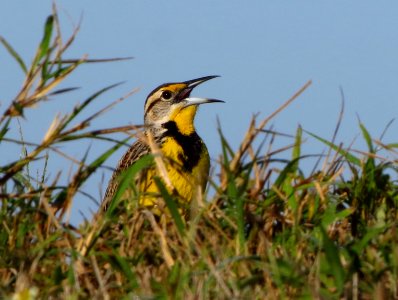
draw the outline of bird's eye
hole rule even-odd
[[[172,93],[170,91],[166,90],[162,92],[162,98],[165,100],[167,100],[171,99],[172,95]]]

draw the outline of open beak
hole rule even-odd
[[[186,103],[185,107],[187,107],[193,105],[198,105],[207,103],[211,103],[220,102],[224,103],[224,101],[216,99],[207,98],[203,98],[189,97],[192,90],[197,86],[211,79],[219,77],[220,76],[214,75],[211,76],[207,76],[183,82],[187,84],[187,88],[186,88],[181,92],[180,96],[182,101]]]

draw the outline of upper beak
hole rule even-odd
[[[201,84],[202,83],[215,78],[219,77],[221,76],[215,75],[210,75],[212,76],[207,76],[191,80],[186,81],[183,83],[187,84],[188,88],[192,89],[191,90],[195,87]]]
[[[221,102],[224,103],[224,101],[216,99],[204,98],[189,97],[185,97],[185,96],[189,96],[191,91],[197,86],[211,79],[219,77],[221,77],[217,75],[211,75],[213,76],[208,76],[186,81],[183,83],[187,84],[187,88],[182,92],[183,99],[186,103],[185,107],[193,105],[197,105],[207,103]]]

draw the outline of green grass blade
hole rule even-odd
[[[48,96],[53,96],[66,93],[77,90],[78,89],[80,89],[80,87],[71,87],[69,88],[65,88],[56,90],[48,94]]]
[[[241,194],[232,175],[228,173],[227,195],[231,202],[231,209],[232,217],[236,220],[238,231],[237,229],[239,246],[239,251],[242,251],[245,243],[245,228],[244,199]]]
[[[123,145],[123,143],[116,145],[105,152],[98,157],[91,163],[85,167],[84,168],[80,173],[81,174],[78,180],[80,186],[104,163],[109,157]],[[85,161],[86,157],[85,158],[81,161]]]
[[[337,222],[344,219],[349,217],[353,212],[355,210],[352,208],[348,208],[341,210],[337,210],[337,204],[332,202],[326,207],[326,208],[322,216],[321,225],[325,228],[332,224],[332,223]]]
[[[9,126],[11,119],[12,118],[8,118],[6,122],[0,131],[0,142],[2,141],[4,137],[7,133],[9,130]]]
[[[287,196],[289,205],[295,213],[298,206],[297,200],[295,194],[295,189],[292,185],[292,180],[299,172],[299,164],[301,157],[300,158],[301,153],[302,133],[302,129],[300,126],[297,128],[294,146],[292,150],[292,159],[283,171],[280,177],[280,181],[278,183],[281,185],[283,193]]]
[[[245,241],[246,241],[245,236],[245,221],[244,202],[244,198],[239,196],[236,200],[236,216],[238,228],[239,249],[240,250],[241,254],[244,249]]]
[[[93,162],[88,165],[81,168],[74,181],[76,183],[75,188],[78,188],[82,186],[86,180],[90,178],[90,177],[109,157],[123,145],[123,143],[120,143],[111,148],[96,158]],[[67,188],[66,188],[60,192],[52,204],[56,205],[61,205],[64,201],[67,195]],[[88,154],[87,150],[81,162],[84,163]],[[127,140],[130,138],[126,139]]]
[[[364,124],[360,122],[359,125],[362,132],[364,138],[366,142],[370,153],[375,153],[371,137],[368,131],[364,125]]]
[[[113,251],[113,266],[117,267],[123,274],[128,281],[131,288],[134,289],[138,288],[139,286],[137,279],[135,275],[132,271],[132,269],[127,260],[121,256],[115,251]]]
[[[388,149],[392,148],[393,149],[398,148],[398,143],[389,143],[385,145]]]
[[[39,52],[37,58],[36,56],[35,64],[37,64],[42,58],[48,54],[50,44],[54,26],[54,15],[49,15],[45,23],[43,37],[39,47]]]
[[[327,264],[329,270],[335,281],[337,290],[340,294],[344,287],[345,277],[346,277],[346,273],[343,267],[339,256],[340,252],[338,248],[332,240],[328,236],[325,229],[322,227],[320,227],[322,235],[323,247],[322,247],[325,253],[326,259],[323,263]]]
[[[120,200],[124,193],[134,180],[135,177],[138,172],[153,165],[153,155],[145,155],[138,160],[131,166],[122,172],[119,178],[120,181],[115,193],[107,209],[106,214],[108,217],[112,215],[114,210],[117,206]]]
[[[384,231],[386,230],[385,226],[381,226],[381,227],[368,228],[365,234],[362,239],[358,240],[353,246],[352,249],[359,255],[361,255],[366,247],[368,246],[370,242],[378,236]]]
[[[122,83],[115,83],[117,84],[113,84],[101,89],[89,97],[81,104],[76,107],[75,108],[73,112],[73,113],[70,114],[68,118],[64,123],[62,129],[64,129],[78,114],[94,100],[101,95],[106,92],[120,85]]]
[[[169,210],[172,217],[173,218],[179,232],[183,237],[185,234],[185,226],[180,213],[176,202],[169,193],[161,180],[157,177],[154,178],[154,179],[157,186],[162,196],[165,201],[166,205]]]
[[[288,175],[293,173],[294,174],[297,169],[297,165],[298,163],[297,161],[301,158],[297,158],[295,159],[290,161],[282,171],[278,177],[275,181],[274,185],[278,187],[282,186],[288,177]]]
[[[220,124],[218,127],[218,133],[220,137],[223,154],[223,157],[227,160],[228,157],[232,157],[234,156],[234,152],[228,142],[222,131]],[[228,161],[224,161],[226,162]]]
[[[300,125],[297,129],[296,133],[295,142],[292,152],[292,160],[295,160],[299,158],[301,154],[302,133],[302,129]],[[297,162],[298,164],[298,159]]]
[[[0,41],[13,58],[15,59],[25,74],[27,74],[28,71],[26,65],[21,57],[16,51],[4,38],[0,36]]]
[[[344,157],[351,163],[357,166],[360,166],[361,164],[361,160],[353,155],[349,153],[349,152],[330,142],[308,131],[304,131],[308,134],[325,144],[332,148],[332,149],[336,151]]]

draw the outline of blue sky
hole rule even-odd
[[[102,107],[136,87],[141,88],[138,92],[92,125],[96,128],[111,127],[141,123],[143,106],[146,96],[154,87],[165,82],[185,80],[207,75],[221,75],[222,77],[208,82],[196,90],[193,95],[223,99],[227,103],[202,106],[197,117],[197,130],[207,144],[212,158],[217,158],[220,148],[218,136],[215,129],[217,116],[229,141],[236,148],[241,140],[253,114],[258,113],[265,118],[309,80],[314,83],[300,98],[273,120],[272,125],[279,131],[294,134],[299,123],[306,129],[328,139],[332,136],[341,106],[340,87],[345,91],[345,114],[338,140],[348,145],[359,134],[358,115],[374,137],[378,137],[390,120],[396,118],[398,111],[398,2],[394,1],[234,1],[144,1],[120,0],[116,1],[57,1],[65,39],[83,16],[81,30],[67,58],[78,58],[85,54],[95,58],[135,56],[131,61],[84,66],[66,82],[65,86],[81,86],[80,90],[28,112],[21,124],[25,139],[29,141],[40,140],[57,112],[67,112],[77,103],[104,86],[121,81],[126,83],[101,97],[91,111]],[[0,34],[17,50],[26,61],[30,61],[40,40],[45,19],[51,12],[51,1],[3,1],[0,7]],[[0,47],[0,110],[12,100],[22,83],[23,74],[4,49]],[[88,213],[88,207],[95,208],[85,197],[79,197],[74,205],[72,221],[77,224],[81,219],[78,210]],[[53,176],[60,167],[66,177],[71,164],[55,157],[50,160],[49,169]],[[98,196],[101,183],[101,173],[84,186],[85,191]],[[306,153],[320,153],[325,147],[308,136],[304,148]],[[88,145],[76,145],[65,151],[78,158],[82,157]],[[91,144],[90,157],[94,158],[110,145],[98,143]],[[394,122],[384,140],[396,143],[397,122]],[[0,160],[1,165],[15,159],[15,152],[8,151]],[[108,165],[114,166],[124,149],[109,160]],[[110,172],[102,172],[106,182],[110,176]],[[358,148],[365,149],[361,143],[356,143]],[[12,125],[16,135],[17,122]]]

